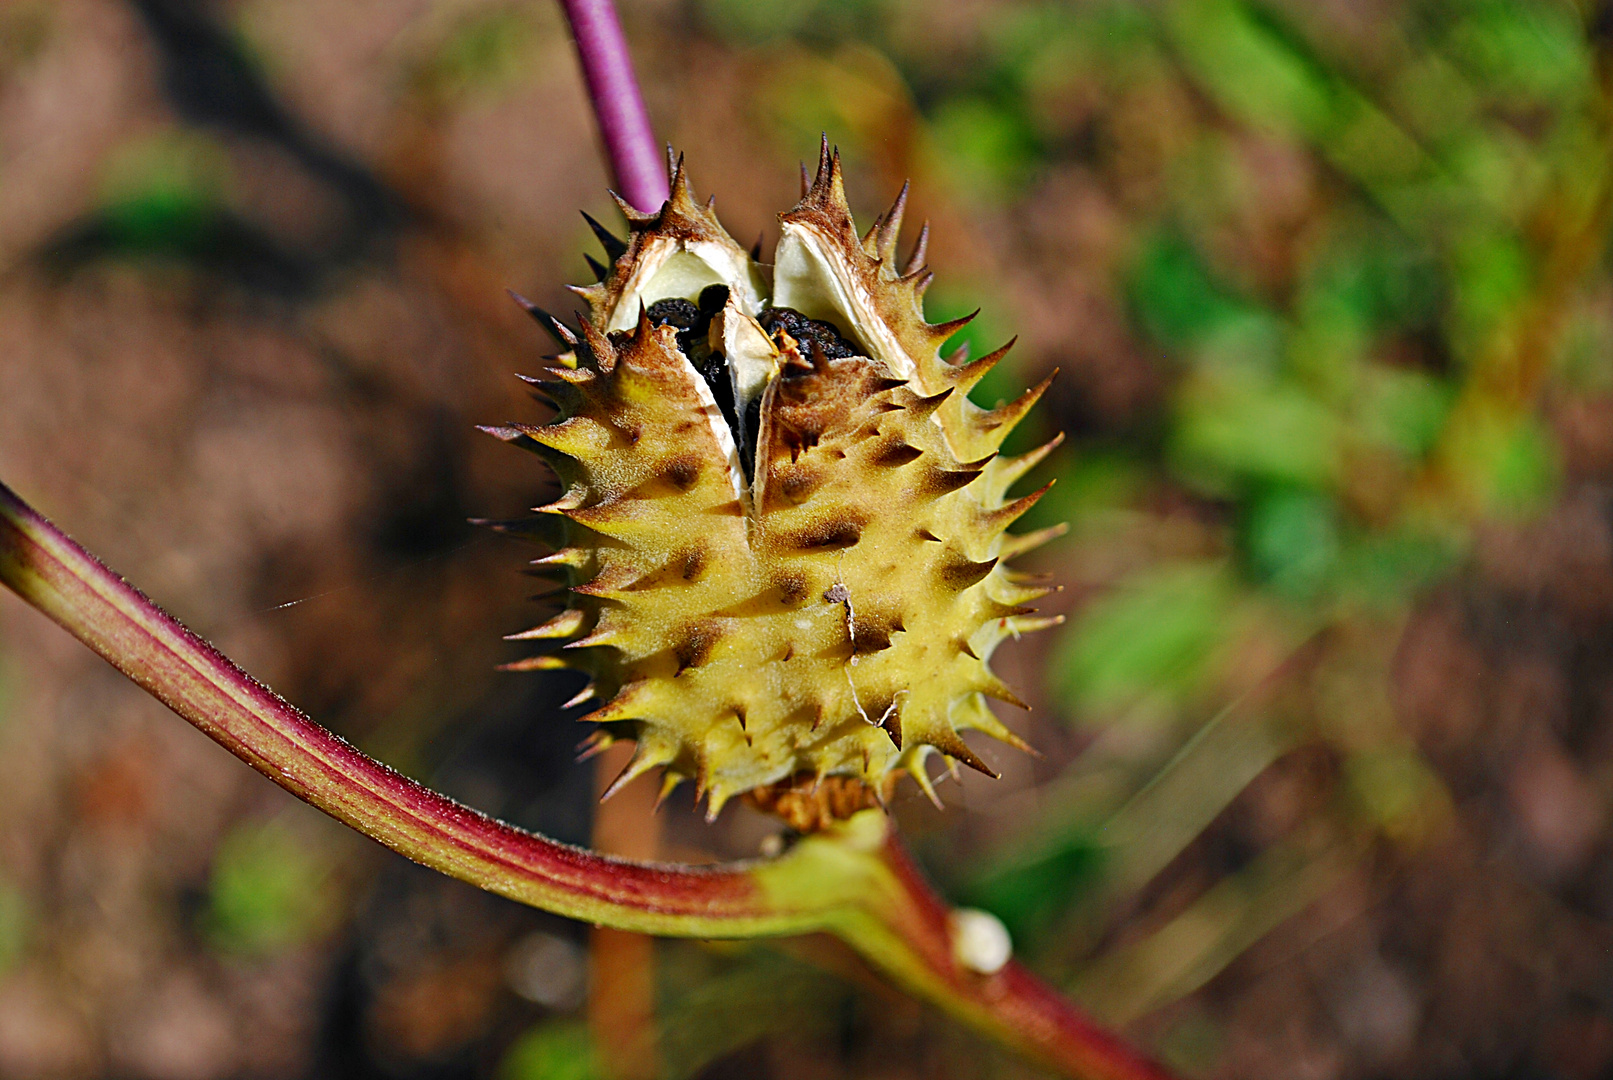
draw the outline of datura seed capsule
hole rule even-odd
[[[551,650],[508,666],[520,670],[578,668],[593,680],[574,702],[594,701],[589,752],[626,738],[637,750],[612,790],[653,768],[663,770],[663,794],[692,778],[714,817],[728,798],[745,793],[804,832],[883,800],[904,770],[934,799],[925,759],[932,753],[992,773],[960,735],[974,730],[1026,749],[989,709],[986,697],[1019,704],[987,665],[999,641],[1052,623],[1025,605],[1048,592],[1011,573],[1003,563],[1057,533],[1006,534],[1043,492],[1009,500],[1008,489],[1059,442],[1015,458],[997,452],[1046,385],[992,411],[973,405],[966,395],[1008,349],[968,363],[963,351],[943,360],[938,349],[966,320],[932,326],[923,318],[926,228],[900,270],[896,253],[907,189],[860,240],[844,195],[839,157],[825,143],[815,179],[780,220],[782,233],[771,267],[735,243],[707,205],[696,204],[680,161],[672,163],[671,199],[654,215],[621,205],[630,233],[625,243],[592,221],[612,261],[595,285],[573,289],[589,306],[575,329],[526,304],[564,349],[533,386],[558,409],[550,423],[487,429],[542,456],[558,474],[564,493],[529,520],[504,527],[548,541],[555,550],[534,564],[569,587],[566,610],[515,639],[548,643]]]

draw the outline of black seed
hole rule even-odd
[[[725,307],[728,301],[730,293],[728,287],[720,284],[715,284],[705,288],[699,295],[697,306],[700,313],[705,317],[707,322]]]
[[[843,336],[838,328],[828,322],[809,318],[794,309],[778,307],[763,311],[759,321],[769,334],[777,339],[781,331],[800,343],[802,355],[811,356],[815,348],[829,359],[842,359],[861,355],[860,350]]]
[[[647,316],[654,326],[670,325],[682,330],[690,329],[696,325],[700,317],[699,308],[691,301],[681,298],[667,298],[655,302],[647,309]]]

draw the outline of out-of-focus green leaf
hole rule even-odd
[[[1249,866],[1222,880],[1171,922],[1144,939],[1103,957],[1080,974],[1071,992],[1108,1023],[1122,1025],[1162,1005],[1191,994],[1272,929],[1312,903],[1343,876],[1352,861],[1344,851],[1309,852],[1298,844],[1283,842],[1266,851]]]
[[[1443,802],[1443,786],[1416,752],[1408,747],[1390,745],[1351,755],[1346,759],[1344,769],[1348,789],[1356,804],[1376,826],[1390,836],[1415,835],[1421,831],[1418,827],[1422,809],[1431,798]]]
[[[1251,502],[1244,525],[1244,538],[1250,564],[1257,577],[1268,581],[1273,588],[1293,598],[1303,600],[1313,595],[1328,579],[1339,557],[1340,545],[1338,509],[1332,498],[1314,490],[1277,487],[1266,489]]]
[[[1227,295],[1215,282],[1196,251],[1179,233],[1167,229],[1154,236],[1144,245],[1128,282],[1128,289],[1133,305],[1150,332],[1164,343],[1180,347],[1193,343],[1215,328],[1246,314],[1246,308]]]
[[[1139,50],[1147,50],[1157,37],[1156,23],[1147,12],[1128,2],[1103,1],[1077,6],[1054,2],[1020,5],[1006,9],[983,27],[993,55],[1023,79],[1034,78],[1030,73],[1050,66],[1050,57],[1074,66],[1093,69],[1133,63]]]
[[[1166,1028],[1155,1040],[1153,1048],[1163,1062],[1184,1077],[1210,1076],[1227,1043],[1225,1031],[1206,1007],[1187,1006],[1173,1011]]]
[[[1499,412],[1486,414],[1473,410],[1452,437],[1450,455],[1457,484],[1477,498],[1484,512],[1515,518],[1526,518],[1540,511],[1555,492],[1560,469],[1556,444],[1537,418]]]
[[[1312,134],[1325,131],[1334,120],[1334,94],[1327,75],[1255,6],[1235,0],[1179,0],[1168,8],[1167,21],[1175,45],[1199,82],[1210,90],[1220,105],[1242,121],[1280,134]]]
[[[225,951],[253,955],[270,954],[317,939],[334,926],[339,898],[335,885],[332,855],[282,819],[239,825],[226,836],[217,850],[211,875],[207,928],[214,943]]]
[[[1564,338],[1558,362],[1558,370],[1563,383],[1572,391],[1581,395],[1605,394],[1613,390],[1613,312],[1607,312],[1601,304],[1590,303],[1572,313]]]
[[[1149,15],[1134,4],[1106,2],[1079,6],[1051,3],[1006,8],[985,26],[993,57],[1006,76],[1023,94],[1038,133],[1049,139],[1076,135],[1103,97],[1160,69],[1157,29]]]
[[[1098,831],[1112,864],[1107,886],[1113,895],[1125,895],[1150,881],[1232,802],[1245,787],[1294,744],[1295,733],[1254,709],[1235,703],[1202,727],[1163,768]]]
[[[16,0],[5,5],[0,5],[0,75],[8,75],[25,67],[41,54],[56,30],[54,23],[54,6],[39,0]]]
[[[1500,105],[1513,108],[1566,102],[1589,91],[1591,60],[1579,14],[1569,5],[1528,0],[1487,0],[1471,5],[1471,10],[1456,24],[1446,44],[1449,53],[1474,73],[1476,83],[1487,88]]]
[[[1304,278],[1296,304],[1304,318],[1312,311],[1347,312],[1352,319],[1370,328],[1426,325],[1436,313],[1440,295],[1440,269],[1432,252],[1422,244],[1408,244],[1404,235],[1385,226],[1381,220],[1356,215],[1338,223],[1338,234],[1330,240]]]
[[[793,37],[832,41],[866,39],[866,31],[880,7],[879,0],[701,0],[700,7],[711,26],[724,36],[735,40],[758,43]]]
[[[1014,335],[1000,313],[1007,310],[1007,302],[996,295],[988,283],[941,283],[926,293],[924,307],[926,320],[937,323],[962,317],[978,310],[977,316],[940,346],[942,355],[949,355],[960,346],[968,345],[970,358],[978,358],[1006,344]],[[1028,353],[1022,348],[1011,352],[971,390],[970,399],[987,409],[1014,398],[1025,390],[1025,376],[1020,365]]]
[[[1053,676],[1072,713],[1079,715],[1090,710],[1107,711],[1149,695],[1181,699],[1194,691],[1224,633],[1238,594],[1230,575],[1223,565],[1195,563],[1162,568],[1132,579],[1082,613],[1068,629],[1057,650]]]
[[[537,40],[537,30],[528,13],[513,5],[471,13],[455,26],[430,60],[425,74],[439,92],[449,96],[471,93],[495,93],[530,74],[532,50]]]
[[[1016,526],[1016,531],[1025,532],[1063,522],[1080,529],[1102,515],[1125,508],[1145,489],[1147,478],[1145,466],[1131,456],[1100,449],[1060,452],[1055,459],[1039,468],[1027,484],[1041,479],[1057,477],[1057,483]]]
[[[1376,190],[1382,190],[1384,186],[1414,180],[1425,174],[1431,163],[1415,140],[1384,113],[1354,94],[1343,95],[1339,110],[1340,120],[1335,131],[1328,135],[1325,148],[1329,159]]]
[[[1269,312],[1247,307],[1220,321],[1201,336],[1191,354],[1191,363],[1210,373],[1211,377],[1264,382],[1276,377],[1282,361],[1287,328]]]
[[[118,151],[111,159],[101,189],[101,212],[115,245],[133,251],[186,251],[204,244],[221,217],[224,193],[229,181],[228,159],[223,149],[210,137],[194,131],[167,131],[138,139]]]
[[[1129,795],[1114,789],[1114,777],[1096,773],[1074,798],[1053,799],[1055,806],[1030,840],[1001,858],[966,887],[965,898],[1001,916],[1019,941],[1036,942],[1073,909],[1101,910],[1135,892],[1154,877],[1221,813],[1255,777],[1292,746],[1298,733],[1261,713],[1259,703],[1239,700],[1198,730],[1142,787]]]
[[[1462,238],[1453,251],[1451,268],[1453,292],[1451,332],[1454,346],[1463,354],[1474,355],[1484,348],[1498,325],[1517,305],[1528,291],[1532,277],[1529,257],[1517,237],[1492,229],[1475,229]]]
[[[997,201],[1015,192],[1031,175],[1039,157],[1035,133],[1023,112],[999,102],[978,96],[950,99],[935,110],[930,119],[931,138],[944,156],[947,175],[960,195],[970,200]]]
[[[991,911],[1003,921],[1015,942],[1036,944],[1072,906],[1095,894],[1105,868],[1105,850],[1091,826],[1065,831],[1054,844],[1046,844],[1037,853],[994,867],[962,889],[966,903]]]
[[[1497,224],[1522,224],[1530,208],[1536,204],[1548,179],[1548,175],[1534,149],[1515,131],[1500,124],[1486,128],[1471,128],[1453,141],[1444,158],[1464,201],[1478,204],[1470,212],[1490,217]]]
[[[1363,382],[1363,392],[1357,423],[1362,434],[1372,442],[1392,449],[1408,460],[1419,460],[1433,447],[1442,429],[1452,402],[1452,389],[1448,384],[1421,371],[1377,365],[1369,369]]]
[[[1403,65],[1391,74],[1387,94],[1395,105],[1397,114],[1406,120],[1420,136],[1440,143],[1452,135],[1469,132],[1479,107],[1478,94],[1469,79],[1444,57],[1436,53],[1429,53]]]
[[[579,1021],[554,1020],[537,1025],[519,1037],[506,1053],[497,1070],[498,1080],[596,1080],[602,1075],[598,1068],[591,1038],[585,1024]]]
[[[1347,600],[1376,607],[1391,607],[1403,604],[1417,592],[1433,583],[1450,570],[1461,552],[1451,540],[1406,530],[1363,535],[1347,544],[1339,557],[1338,588]]]
[[[699,1075],[710,1063],[767,1036],[786,1033],[795,1037],[832,1027],[839,1022],[851,992],[846,985],[834,977],[768,949],[752,949],[740,966],[704,981],[661,1010],[658,1021],[657,1053],[661,1060],[661,1076],[667,1080],[682,1080]]]
[[[804,146],[815,147],[821,134],[828,133],[849,172],[855,173],[870,154],[873,141],[887,138],[891,123],[906,123],[912,112],[911,91],[888,55],[868,46],[847,42],[828,56],[780,46],[770,61],[768,79],[758,87],[754,105],[765,120],[765,129],[793,156]],[[881,203],[876,210],[882,212],[888,204]]]
[[[1500,512],[1522,517],[1541,511],[1555,492],[1560,472],[1557,446],[1550,434],[1533,416],[1519,423],[1508,435],[1497,431],[1489,488],[1492,505]]]
[[[1335,483],[1340,465],[1341,421],[1330,409],[1302,390],[1290,385],[1261,385],[1248,379],[1200,379],[1186,388],[1179,406],[1178,421],[1170,449],[1175,468],[1191,482],[1212,492],[1229,492],[1246,480],[1326,487]]]
[[[22,959],[29,942],[33,925],[33,915],[28,897],[9,879],[0,876],[0,974],[9,971]]]

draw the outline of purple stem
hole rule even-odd
[[[560,0],[571,27],[604,147],[620,195],[635,208],[646,213],[658,211],[670,194],[665,164],[651,128],[617,13],[611,0]]]

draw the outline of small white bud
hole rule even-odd
[[[1007,929],[1001,920],[991,913],[979,909],[961,908],[950,913],[949,924],[954,958],[959,965],[978,974],[989,975],[999,971],[1012,956],[1012,943]]]

